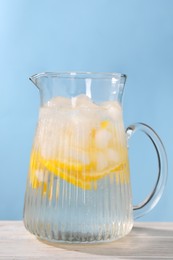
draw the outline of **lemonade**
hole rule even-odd
[[[58,97],[48,102],[45,106],[41,108],[39,122],[34,145],[31,157],[30,172],[30,181],[33,188],[43,187],[43,196],[47,191],[46,187],[47,183],[47,171],[72,184],[83,189],[97,189],[97,181],[112,173],[120,175],[117,179],[121,178],[121,182],[128,182],[129,177],[126,146],[124,132],[122,122],[122,114],[120,105],[116,102],[106,102],[99,106],[93,104],[87,96],[82,95],[75,98],[71,101],[65,98]],[[126,171],[126,175],[121,173]]]
[[[26,193],[25,202],[26,207],[24,218],[26,227],[32,232],[33,226],[37,227],[33,233],[42,238],[47,234],[48,239],[58,241],[90,241],[110,239],[115,236],[122,236],[123,228],[127,230],[127,226],[132,227],[132,206],[129,202],[131,197],[131,192],[129,182],[129,171],[126,140],[122,117],[122,110],[120,104],[116,101],[109,101],[98,104],[93,103],[91,99],[85,95],[80,95],[70,99],[62,97],[56,97],[48,101],[40,110],[39,119],[31,156],[28,184]],[[32,224],[30,220],[32,215],[36,216]],[[86,218],[86,224],[82,224],[85,218]]]
[[[127,76],[121,73],[79,72],[72,71],[70,72],[44,72],[33,75],[30,79],[39,91],[41,104],[38,123],[31,153],[29,169],[25,195],[24,214],[24,224],[27,230],[41,239],[54,243],[60,242],[65,243],[96,243],[113,241],[127,235],[133,227],[133,220],[146,214],[158,203],[164,190],[167,177],[167,158],[165,149],[159,137],[151,127],[143,123],[133,123],[124,130],[122,110],[122,99]],[[131,186],[129,173],[128,152],[127,142],[135,132],[141,132],[149,138],[154,146],[158,160],[158,173],[154,187],[150,194],[141,202],[134,206],[132,202]]]

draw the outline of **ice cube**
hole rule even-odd
[[[54,108],[63,109],[67,109],[72,108],[71,104],[71,100],[68,98],[63,97],[59,96],[55,97],[48,101],[44,106],[47,107]]]
[[[53,132],[52,135],[48,137],[48,135],[45,135],[40,144],[40,148],[42,156],[46,159],[51,159],[56,158],[59,151],[60,144],[60,140],[58,136],[56,136]]]
[[[110,132],[111,131],[108,131],[104,129],[100,129],[96,131],[95,140],[95,141],[97,148],[103,149],[107,147],[110,140],[112,136]]]
[[[65,149],[60,152],[58,157],[59,161],[63,162],[63,163],[68,165],[72,163],[76,165],[78,163],[83,164],[81,165],[86,165],[90,163],[90,159],[88,153],[80,149],[78,148],[80,147],[75,147],[70,144],[68,147],[66,147],[64,146]]]
[[[64,141],[63,140],[65,136],[66,130],[68,126],[65,122],[60,120],[59,117],[53,117],[51,114],[51,117],[42,118],[40,119],[37,131],[36,143],[37,141],[40,148],[42,156],[47,159],[56,158],[60,148],[61,147],[64,145]]]
[[[90,135],[91,129],[87,124],[86,127],[78,126],[74,127],[73,131],[72,142],[74,146],[79,147],[84,149],[88,149],[88,148],[90,144]]]
[[[90,144],[91,132],[95,125],[95,121],[93,120],[92,120],[91,116],[87,115],[81,111],[77,111],[79,110],[75,111],[74,112],[71,118],[72,139],[72,143],[76,146],[86,149],[88,148]]]
[[[72,159],[73,160],[77,161],[77,162],[82,164],[87,165],[90,163],[90,159],[88,153],[82,150],[76,148],[70,147],[70,156]]]
[[[97,166],[97,171],[101,171],[107,167],[108,166],[108,162],[106,158],[104,153],[98,152],[96,156]]]
[[[119,120],[117,119],[121,120],[122,114],[122,109],[120,105],[117,101],[108,101],[103,103],[100,105],[108,111],[108,115],[114,120]]]
[[[118,163],[120,159],[120,156],[118,152],[114,149],[111,149],[111,148],[107,150],[107,157],[110,162],[114,162]]]
[[[89,97],[84,94],[80,94],[82,95],[79,95],[75,97],[72,98],[72,107],[75,108],[97,108],[98,106],[92,102],[92,101]]]

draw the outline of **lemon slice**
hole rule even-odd
[[[108,175],[112,173],[116,173],[116,175],[119,171],[122,175],[122,171],[124,171],[127,167],[126,163],[121,163],[111,167],[109,167],[105,170],[98,172],[93,170],[93,165],[87,165],[87,167],[80,164],[66,164],[54,159],[50,160],[43,158],[39,152],[33,152],[31,157],[30,170],[30,181],[33,188],[36,189],[42,186],[43,188],[43,192],[46,192],[47,188],[47,179],[43,177],[40,176],[41,172],[45,177],[45,172],[50,172],[71,184],[86,190],[92,189],[92,187],[96,187],[96,181],[97,181]],[[124,179],[120,178],[124,182],[128,179],[124,177]]]
[[[47,180],[46,178],[42,180],[41,179],[38,175],[39,170],[41,174],[41,171],[43,175],[48,171],[52,173],[66,181],[70,183],[83,189],[91,189],[91,183],[86,180],[82,180],[79,173],[79,177],[77,171],[82,169],[78,165],[76,169],[74,165],[73,168],[72,166],[73,171],[64,171],[56,166],[64,166],[64,164],[59,162],[55,160],[47,160],[42,157],[39,152],[33,152],[31,156],[30,167],[30,183],[31,181],[32,188],[36,189],[42,186],[43,188],[43,192],[46,192],[47,188]],[[71,169],[71,165],[66,165],[65,169]],[[74,175],[75,171],[76,170],[76,175],[75,173]]]

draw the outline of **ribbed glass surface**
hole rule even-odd
[[[43,239],[55,242],[91,242],[112,241],[127,234],[132,229],[132,215],[131,192],[126,142],[122,118],[122,113],[120,105],[116,102],[108,102],[98,106],[91,103],[89,107],[75,106],[71,109],[67,99],[56,98],[40,109],[39,121],[36,133],[32,151],[25,198],[24,217],[24,222],[26,227],[30,232]],[[85,96],[78,99],[79,105],[82,98],[82,105],[85,101]],[[57,104],[61,104],[60,100],[64,106],[57,108]]]

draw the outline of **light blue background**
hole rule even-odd
[[[125,125],[137,121],[142,121],[150,125],[157,131],[164,143],[167,151],[169,164],[169,175],[166,190],[160,202],[154,210],[140,221],[173,221],[173,118],[172,114],[173,108],[173,0],[61,0],[24,0],[0,0],[0,130],[0,219],[21,219],[22,215],[25,187],[31,147],[39,109],[39,95],[38,91],[27,78],[31,75],[43,71],[92,71],[119,72],[126,73],[128,77],[124,98],[124,111]],[[130,141],[130,155],[134,202],[139,202],[152,187],[157,170],[156,158],[152,147],[145,137],[139,134]]]

